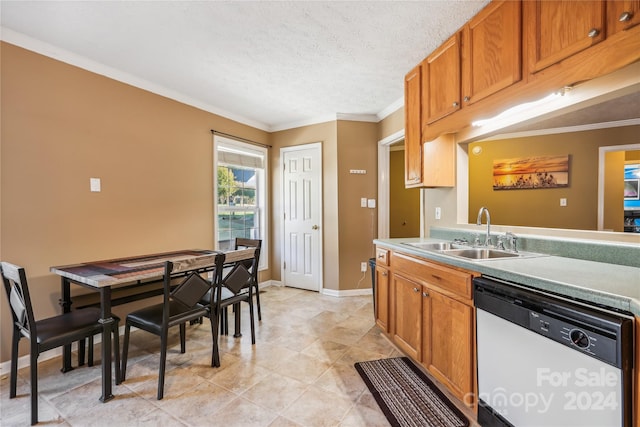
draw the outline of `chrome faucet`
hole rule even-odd
[[[489,210],[485,207],[481,207],[478,213],[477,220],[477,225],[482,225],[482,214],[485,213],[486,215],[487,226],[487,230],[485,239],[484,246],[490,246],[491,244],[490,229],[490,215]]]

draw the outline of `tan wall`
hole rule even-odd
[[[281,280],[280,266],[282,265],[281,253],[282,249],[281,243],[283,230],[282,225],[282,190],[280,183],[282,178],[281,169],[280,149],[285,147],[320,142],[322,146],[323,180],[323,217],[322,221],[323,249],[323,278],[325,287],[338,290],[339,278],[338,226],[339,221],[338,206],[337,122],[328,122],[314,125],[276,132],[271,135],[271,142],[273,146],[271,158],[272,188],[271,213],[273,243],[272,252],[272,279]]]
[[[405,188],[404,169],[405,161],[404,157],[405,153],[404,150],[390,150],[389,194],[389,238],[416,237],[420,236],[420,189],[416,188]]]
[[[481,146],[483,151],[479,156],[469,155],[469,221],[475,223],[476,215],[480,206],[486,206],[490,209],[492,222],[498,224],[571,229],[596,230],[597,226],[597,196],[598,146],[636,144],[640,125],[620,128],[602,129],[589,131],[484,142],[473,143],[469,145],[469,152],[475,146]],[[569,187],[548,189],[492,191],[492,168],[493,160],[532,156],[570,154],[570,164]],[[567,207],[560,207],[559,198],[567,198]]]
[[[340,260],[339,277],[339,290],[346,290],[360,288],[370,288],[372,282],[364,280],[364,276],[360,269],[360,264],[375,256],[375,249],[372,241],[377,235],[377,208],[360,208],[360,200],[363,196],[368,199],[377,199],[377,124],[373,123],[348,121],[338,121],[337,131],[338,139],[338,214],[340,219],[339,224],[339,256]],[[351,169],[367,170],[367,174],[350,174]],[[325,287],[331,287],[332,283],[325,281]]]
[[[185,248],[213,248],[212,193],[212,128],[259,142],[269,142],[267,133],[2,42],[1,109],[1,228],[0,259],[25,266],[32,290],[32,298],[39,318],[57,314],[60,288],[58,277],[48,272],[50,266]],[[4,291],[0,295],[1,324],[0,361],[9,360],[11,320]],[[102,181],[102,193],[90,193],[89,177],[99,177]]]
[[[624,232],[624,207],[623,203],[624,185],[624,169],[625,151],[613,151],[605,153],[604,198],[604,203],[603,228],[605,230],[620,232]]]

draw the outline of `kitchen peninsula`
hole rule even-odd
[[[534,290],[558,296],[578,305],[586,304],[635,317],[635,349],[639,340],[640,320],[640,266],[637,261],[640,246],[631,244],[622,244],[616,249],[632,251],[631,260],[624,260],[628,265],[615,264],[593,260],[598,251],[602,253],[613,250],[608,243],[587,242],[586,259],[572,258],[554,255],[553,241],[546,242],[551,249],[548,253],[528,253],[522,256],[476,260],[449,255],[444,251],[423,248],[450,245],[456,233],[465,238],[465,230],[431,230],[431,238],[395,239],[375,239],[377,257],[376,276],[378,280],[376,287],[377,323],[395,343],[443,384],[451,393],[474,411],[478,409],[477,345],[476,338],[476,313],[472,290],[472,278],[480,276],[493,278]],[[636,349],[634,356],[633,382],[636,390],[640,381],[638,353]],[[448,354],[449,366],[437,361],[440,354]],[[635,414],[639,409],[637,390],[632,405]],[[519,250],[530,251],[523,238],[525,244]],[[586,243],[575,240],[576,248]],[[411,325],[418,330],[412,332],[406,325]]]

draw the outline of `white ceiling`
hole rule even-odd
[[[335,119],[343,114],[366,120],[378,121],[402,105],[404,75],[481,9],[488,0],[440,1],[36,1],[3,1],[0,9],[3,40],[259,128],[272,131]]]

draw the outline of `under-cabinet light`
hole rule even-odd
[[[560,91],[552,93],[545,97],[531,102],[520,104],[510,108],[495,116],[487,119],[479,120],[472,122],[472,126],[477,127],[483,127],[489,125],[495,125],[499,127],[498,124],[502,124],[506,125],[511,123],[507,123],[508,119],[512,118],[516,115],[537,108],[563,96],[572,88],[569,87],[563,87]]]

